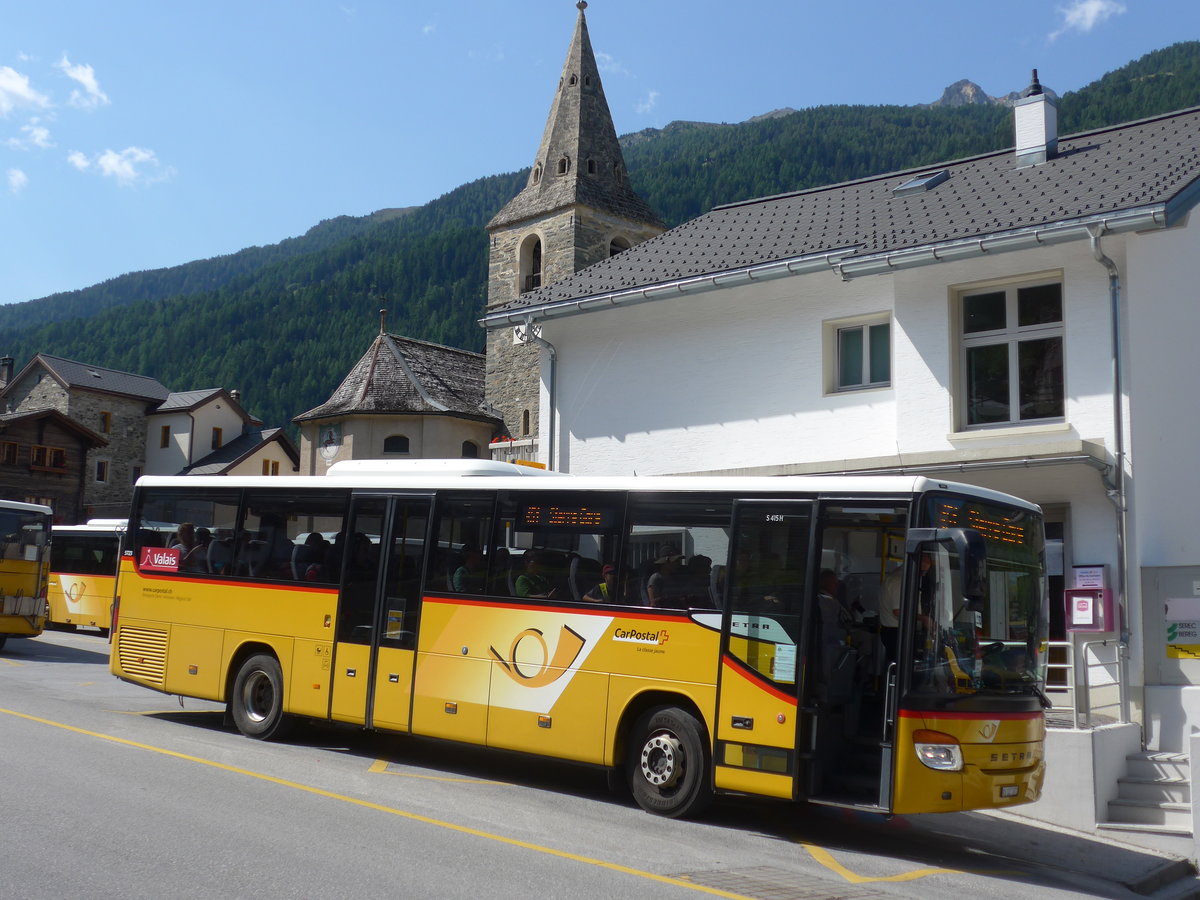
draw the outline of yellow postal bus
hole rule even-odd
[[[125,680],[164,692],[225,702],[237,727],[251,738],[278,738],[294,716],[347,723],[571,760],[622,771],[641,807],[669,817],[696,813],[717,793],[750,794],[901,813],[1000,807],[1037,800],[1043,777],[1046,606],[1042,516],[1036,506],[989,490],[917,477],[584,478],[485,461],[395,463],[364,461],[336,464],[324,478],[146,477],[139,480],[119,577],[111,671]]]
[[[49,506],[0,500],[0,649],[9,636],[36,636],[43,631],[46,619],[46,593],[52,513]]]
[[[53,526],[48,601],[50,627],[69,630],[87,626],[98,627],[103,635],[109,634],[120,542],[126,526],[126,520],[94,519],[83,525]]]

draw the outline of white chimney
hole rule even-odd
[[[1047,93],[1037,79],[1037,69],[1033,69],[1031,85],[1023,91],[1014,105],[1015,119],[1015,154],[1017,167],[1021,167],[1040,164],[1055,156],[1057,148],[1057,101]]]

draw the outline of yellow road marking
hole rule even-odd
[[[10,666],[19,667],[25,664],[19,661],[6,658],[0,658],[0,662],[2,662],[6,665]]]
[[[556,849],[422,815],[242,768],[127,739],[101,733],[11,710],[0,708],[0,713],[86,736],[186,761],[259,780],[428,825],[472,836],[657,882],[734,900],[754,900],[747,896],[704,886],[678,879]]]
[[[497,781],[458,777],[425,775],[413,773],[393,772],[386,771],[390,761],[381,757],[371,764],[368,772],[372,774],[386,774],[398,777],[446,782],[506,786],[510,786],[510,783]]]
[[[939,874],[993,875],[1012,875],[1020,873],[1008,870],[969,870],[927,867],[897,874],[897,875],[876,877],[860,875],[851,871],[836,860],[828,850],[810,843],[798,842],[821,865],[845,879],[848,883],[857,884],[873,882],[904,882]]]

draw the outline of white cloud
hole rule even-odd
[[[162,165],[153,151],[138,147],[128,147],[121,151],[106,150],[91,159],[80,151],[72,151],[67,158],[69,163],[81,172],[94,171],[104,177],[114,178],[120,187],[131,187],[152,184],[166,180],[174,174],[174,169]]]
[[[28,183],[28,176],[20,169],[13,168],[8,170],[6,176],[9,189],[11,193],[15,194],[20,192]]]
[[[637,104],[636,111],[640,114],[646,114],[650,112],[655,108],[660,92],[654,90],[650,90],[644,99]]]
[[[427,36],[435,32],[437,26],[434,24],[426,24],[422,29],[422,34]]]
[[[626,75],[630,75],[630,72],[610,54],[603,52],[594,53],[598,68],[603,73]]]
[[[8,139],[5,143],[10,148],[20,150],[27,150],[33,147],[47,149],[55,145],[50,137],[49,129],[42,125],[38,118],[34,118],[21,127],[22,137]]]
[[[72,65],[65,54],[56,65],[66,76],[79,84],[83,90],[73,89],[69,101],[72,106],[83,109],[94,109],[100,106],[109,104],[110,100],[100,88],[92,66],[86,64]]]
[[[35,107],[44,108],[50,106],[48,98],[31,87],[28,77],[7,66],[0,66],[0,116],[6,116],[15,109],[23,107]]]
[[[1048,36],[1052,42],[1068,31],[1087,33],[1113,16],[1124,14],[1127,10],[1126,6],[1117,0],[1075,0],[1068,7],[1059,7],[1058,11],[1063,20],[1060,28]]]

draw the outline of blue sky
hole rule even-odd
[[[0,8],[0,304],[91,285],[129,271],[169,266],[299,235],[322,219],[424,203],[466,182],[531,164],[577,15],[573,0],[464,0],[434,4],[394,0],[46,0],[14,2]],[[585,14],[618,134],[683,120],[737,122],[782,106],[932,102],[952,82],[967,77],[995,96],[1025,87],[1035,66],[1043,83],[1063,94],[1152,50],[1200,36],[1200,1],[1177,0],[1014,0],[998,5],[972,0],[861,0],[855,3],[820,0],[592,0]]]

